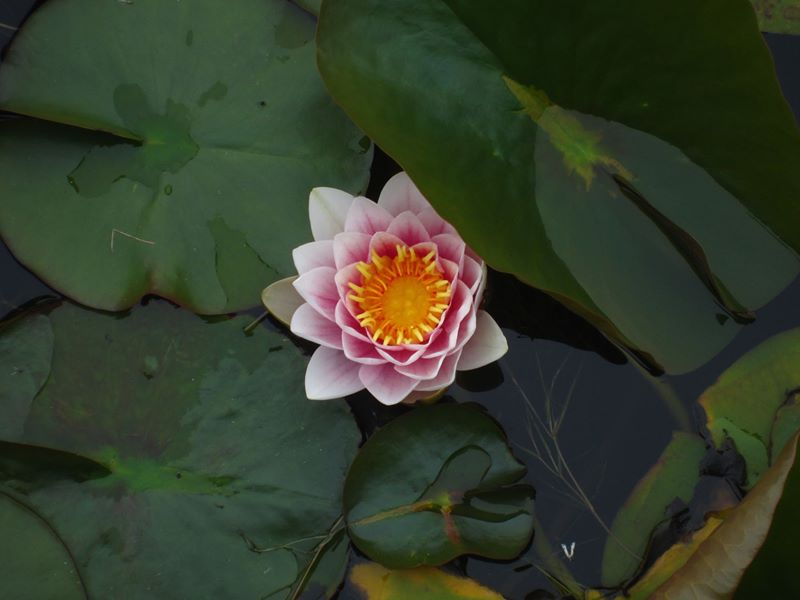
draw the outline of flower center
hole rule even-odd
[[[380,338],[385,346],[423,342],[439,322],[443,311],[448,307],[451,293],[450,285],[436,265],[434,249],[424,257],[418,256],[412,247],[397,245],[395,257],[378,255],[373,249],[370,263],[361,262],[356,266],[361,274],[361,282],[349,282],[349,287],[354,291],[347,296],[364,311],[355,317],[377,343]]]

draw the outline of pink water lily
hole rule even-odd
[[[438,215],[405,173],[399,173],[384,186],[377,203],[330,188],[316,188],[310,193],[309,212],[313,241],[294,249],[293,257],[299,276],[290,281],[299,296],[291,320],[291,332],[321,345],[310,359],[305,378],[306,394],[311,399],[333,399],[365,389],[386,405],[429,395],[452,384],[457,370],[476,369],[501,357],[508,349],[506,338],[491,316],[479,308],[487,273],[483,262],[464,242],[453,227]],[[264,302],[273,312],[278,304],[294,307],[286,292],[266,289]],[[272,286],[287,285],[287,279]]]

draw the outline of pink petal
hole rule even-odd
[[[456,235],[450,234],[440,234],[433,237],[432,241],[437,245],[438,253],[440,257],[451,261],[461,267],[464,256],[466,245],[464,241]]]
[[[379,231],[385,231],[388,227],[392,220],[393,216],[383,208],[364,197],[355,197],[347,213],[344,226],[344,230],[350,232],[359,232],[371,235]]]
[[[458,370],[467,370],[479,368],[499,359],[508,351],[507,339],[500,328],[494,320],[486,311],[480,310],[477,314],[476,330],[464,347],[462,354],[457,366]]]
[[[296,335],[324,346],[337,349],[342,349],[342,330],[336,323],[323,316],[308,304],[304,303],[295,312],[292,318],[290,330]]]
[[[318,267],[299,276],[293,283],[294,287],[304,300],[322,315],[329,319],[334,321],[334,313],[336,305],[339,300],[339,296],[335,281],[336,271],[330,267]]]
[[[387,229],[388,233],[395,235],[404,241],[406,245],[411,246],[420,243],[430,241],[430,237],[426,229],[415,215],[409,211],[404,211],[394,218]]]
[[[295,248],[292,253],[295,266],[299,274],[303,274],[308,271],[321,266],[333,267],[335,266],[332,240],[326,239],[307,243]]]
[[[416,214],[421,212],[430,206],[428,202],[420,192],[416,186],[404,171],[393,176],[385,185],[381,192],[377,203],[393,215],[398,215],[405,211],[410,211]]]
[[[344,232],[336,235],[333,241],[333,253],[335,265],[338,270],[344,267],[360,261],[368,261],[369,257],[370,236],[366,234],[357,232]]]
[[[443,273],[444,278],[451,284],[451,288],[454,286],[458,276],[459,270],[458,264],[454,262],[444,258],[439,258],[438,262],[441,269]]]
[[[320,187],[312,189],[309,198],[309,217],[312,233],[315,240],[323,240],[332,239],[338,233],[343,232],[348,211],[353,201],[353,196],[343,191],[332,188]]]
[[[342,351],[321,346],[313,354],[306,371],[305,380],[305,388],[307,397],[312,400],[324,400],[343,397],[359,391],[365,387],[359,377],[359,365],[347,359]]]
[[[482,262],[481,265],[481,273],[480,282],[477,290],[475,294],[475,298],[474,302],[476,306],[480,306],[482,301],[484,292],[486,288],[488,276],[487,272],[487,268],[486,264]]]
[[[483,269],[481,265],[472,258],[468,256],[464,256],[464,258],[460,274],[462,280],[467,286],[473,296],[475,295],[481,282],[481,277],[483,277]]]
[[[406,246],[405,242],[397,236],[387,232],[376,232],[371,238],[369,246],[369,253],[371,257],[373,251],[380,256],[387,256],[394,258],[397,254],[396,246]]]
[[[445,358],[437,375],[432,379],[420,382],[416,388],[417,391],[434,391],[451,385],[455,379],[456,367],[462,351],[458,351],[449,355]]]
[[[460,323],[457,333],[457,340],[454,346],[454,350],[461,350],[469,341],[475,332],[477,324],[477,320],[475,306],[474,304],[473,307],[468,316]]]
[[[446,221],[440,217],[432,207],[430,207],[425,209],[417,215],[420,221],[432,237],[444,233],[457,235],[455,228]]]
[[[358,285],[362,278],[361,274],[358,270],[355,262],[342,268],[335,274],[334,279],[337,289],[338,299],[344,300],[349,307],[353,302],[348,300],[347,295],[354,291],[348,286],[351,281]],[[359,308],[357,312],[363,312]]]
[[[443,328],[437,329],[438,334],[434,339],[434,334],[431,335],[431,342],[423,355],[427,358],[434,358],[451,353],[455,348],[459,338],[459,328],[453,328],[450,330]]]
[[[372,343],[345,333],[341,338],[344,353],[347,358],[358,363],[372,365],[383,364],[387,362],[384,358],[379,355],[375,347]]]
[[[463,319],[466,317],[473,305],[473,299],[471,294],[466,286],[462,281],[458,281],[448,309],[444,315],[443,323],[446,330],[451,331],[458,328]]]
[[[381,365],[361,365],[359,372],[359,377],[366,388],[377,400],[386,405],[393,405],[402,401],[418,384],[418,380],[408,377],[397,372],[392,365],[387,364]]]
[[[344,301],[340,300],[337,304],[335,310],[335,323],[342,329],[344,333],[351,335],[363,341],[371,343],[371,339],[366,334],[365,329],[361,326],[348,309]]]
[[[442,355],[441,356],[430,358],[421,358],[405,366],[396,366],[395,370],[402,374],[417,380],[427,380],[431,379],[437,375],[446,356]]]
[[[408,365],[419,359],[425,351],[426,345],[405,345],[386,346],[382,344],[375,344],[377,353],[392,364],[400,366]]]

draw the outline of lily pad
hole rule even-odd
[[[364,600],[407,600],[412,598],[416,600],[503,600],[502,596],[470,579],[453,575],[432,567],[421,567],[413,569],[391,571],[375,563],[366,563],[353,566],[349,580],[362,592]]]
[[[6,325],[0,338],[0,405],[3,417],[0,421],[0,439],[14,438],[21,435],[27,413],[34,398],[44,384],[49,374],[53,347],[53,332],[49,321],[46,316],[38,315]]]
[[[721,349],[758,308],[782,290],[797,274],[800,245],[800,171],[800,134],[781,91],[748,0],[679,1],[644,7],[638,1],[510,0],[500,7],[463,0],[430,1],[326,0],[321,9],[318,37],[319,66],[330,92],[360,127],[402,165],[429,200],[489,264],[547,292],[588,319],[651,366],[679,373],[699,366]]]
[[[605,586],[617,585],[634,575],[647,549],[648,533],[654,530],[658,524],[666,521],[670,516],[666,510],[676,498],[687,504],[691,499],[700,476],[700,462],[705,452],[705,443],[699,436],[677,431],[657,462],[640,481],[616,516],[611,526],[611,532],[605,546],[602,567],[602,581]]]
[[[496,559],[510,559],[520,553],[530,540],[533,530],[532,507],[533,489],[519,482],[527,470],[511,454],[500,426],[474,405],[438,405],[419,408],[393,421],[373,435],[362,448],[352,465],[345,484],[344,497],[345,514],[351,539],[359,549],[372,559],[392,569],[442,564],[461,554],[475,554]]]
[[[745,457],[748,470],[748,483],[751,487],[766,470],[787,442],[800,428],[800,408],[797,397],[800,393],[800,329],[794,329],[775,336],[749,352],[728,368],[699,399],[707,415],[708,427],[718,448],[726,437],[733,439],[739,452]]]
[[[314,18],[287,0],[242,0],[234,10],[222,10],[214,0],[137,0],[133,2],[68,0],[46,3],[32,15],[13,42],[0,68],[0,108],[33,118],[6,120],[0,126],[0,177],[4,182],[0,233],[19,260],[54,287],[88,306],[112,310],[127,308],[148,292],[165,296],[204,314],[222,313],[257,305],[263,285],[292,274],[291,249],[310,239],[306,202],[311,187],[324,185],[356,192],[366,187],[372,144],[329,99],[314,65]]]
[[[341,403],[311,403],[304,397],[303,377],[306,361],[286,338],[261,327],[248,337],[242,330],[250,321],[245,317],[209,322],[162,302],[153,302],[122,316],[97,313],[66,304],[49,314],[55,337],[51,374],[26,415],[24,432],[0,446],[4,466],[2,490],[34,509],[64,541],[92,598],[236,598],[285,597],[310,564],[313,552],[341,518],[341,485],[361,437],[347,408]],[[330,546],[314,576],[320,597],[337,586],[347,558],[347,543]],[[39,453],[57,451],[84,457],[79,476],[63,472],[41,476]],[[3,582],[11,597],[23,597],[28,581],[7,572]],[[35,548],[19,546],[20,562],[39,564]],[[86,458],[103,467],[87,471]]]

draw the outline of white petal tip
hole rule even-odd
[[[477,369],[497,360],[506,354],[508,350],[508,342],[501,329],[490,315],[485,311],[479,310],[477,314],[477,320],[475,333],[465,346],[457,367],[459,371]]]

